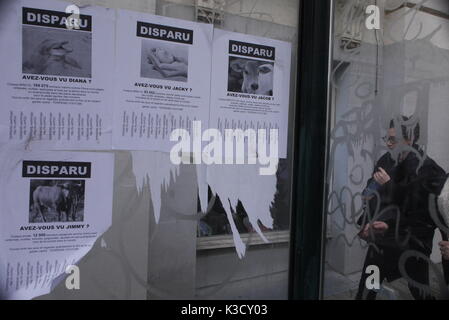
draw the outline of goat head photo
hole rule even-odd
[[[273,96],[273,64],[269,62],[257,60],[230,57],[229,60],[228,87],[228,91]]]

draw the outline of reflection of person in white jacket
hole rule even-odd
[[[447,179],[445,184],[438,198],[438,208],[441,215],[447,227],[448,226],[449,228],[449,179]],[[439,242],[440,249],[443,259],[449,260],[449,241],[443,241]]]
[[[152,48],[147,57],[148,63],[153,65],[154,69],[161,73],[164,77],[168,77],[181,76],[187,77],[188,71],[188,64],[187,60],[181,57],[172,54],[166,50],[161,48]]]

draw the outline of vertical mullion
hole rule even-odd
[[[323,224],[325,217],[325,203],[324,199],[326,180],[325,168],[326,161],[329,72],[331,15],[332,0],[303,0],[300,5],[299,16],[298,49],[297,97],[295,117],[295,128],[293,168],[291,238],[289,278],[289,299],[316,299],[320,298],[322,258]]]

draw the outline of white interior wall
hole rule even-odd
[[[354,195],[363,190],[369,177],[371,176],[373,168],[373,162],[361,156],[360,152],[362,148],[366,150],[372,150],[374,141],[371,139],[363,140],[359,133],[360,142],[355,140],[349,136],[356,133],[357,125],[348,125],[349,131],[347,137],[354,152],[354,157],[350,156],[350,148],[345,142],[338,144],[330,164],[333,170],[331,191],[339,193],[345,188],[350,191],[345,191],[341,198],[345,207],[333,214],[330,219],[332,228],[330,241],[326,245],[326,260],[330,267],[341,274],[351,274],[362,269],[366,248],[365,244],[357,237],[358,229],[354,221],[349,222],[353,213],[361,207],[361,198]],[[341,1],[334,17],[336,37],[334,37],[333,54],[335,67],[343,61],[349,63],[347,69],[342,64],[338,69],[334,78],[336,101],[334,129],[340,120],[356,120],[356,111],[361,109],[364,102],[374,97],[376,58],[376,42],[382,39],[381,31],[377,33],[377,40],[374,31],[365,30],[362,25],[362,32],[361,45],[357,54],[353,54],[341,47],[340,37],[347,22],[344,17],[347,12],[345,6],[347,2]],[[363,83],[367,84],[365,88],[371,87],[373,91],[370,95],[362,98],[357,95],[357,87]],[[379,45],[379,67],[381,71],[382,58],[383,54],[381,45]],[[344,137],[341,127],[335,137]],[[351,207],[351,196],[355,197],[355,208]],[[353,112],[351,117],[342,117],[346,112]],[[330,206],[335,207],[336,203],[332,202]],[[361,179],[362,183],[353,183]],[[382,13],[381,22],[385,18]]]
[[[449,12],[449,2],[446,0],[427,0],[423,5],[429,8],[430,8],[444,12]],[[422,0],[410,0],[407,2],[418,4],[422,2]]]
[[[360,136],[359,144],[348,136],[354,157],[350,156],[350,150],[346,142],[338,144],[334,154],[332,190],[340,192],[347,187],[341,198],[345,207],[330,216],[333,226],[332,238],[327,247],[327,261],[332,268],[344,274],[349,274],[360,270],[363,265],[363,258],[366,251],[357,236],[358,228],[351,219],[351,215],[361,207],[361,198],[354,196],[365,187],[367,179],[372,175],[373,163],[368,158],[364,159],[361,153],[362,148],[366,150],[372,150],[373,139],[367,139],[364,143]],[[375,67],[375,47],[370,44],[363,44],[360,55],[349,64],[346,74],[337,81],[336,98],[336,108],[335,115],[336,119],[349,121],[356,120],[356,111],[360,110],[366,98],[361,98],[356,95],[356,85],[366,82],[373,86],[375,80],[371,71],[363,73],[360,69],[368,66]],[[349,133],[356,134],[357,126],[348,124]],[[337,138],[343,136],[343,131],[339,129],[336,133]],[[342,117],[349,112],[353,112],[352,117]],[[351,208],[352,197],[354,197],[355,208]],[[354,86],[354,79],[358,79],[356,84]],[[336,205],[335,201],[332,206]]]

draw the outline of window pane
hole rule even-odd
[[[292,166],[297,67],[299,0],[268,1],[178,0],[80,0],[75,3],[87,25],[77,30],[66,30],[65,23],[44,28],[40,24],[54,23],[36,13],[52,13],[61,19],[66,2],[33,1],[29,26],[23,28],[24,54],[19,64],[26,80],[79,82],[79,87],[67,86],[55,99],[48,84],[31,85],[42,103],[51,106],[48,124],[61,136],[66,124],[75,123],[72,128],[82,137],[85,123],[88,132],[120,141],[109,148],[102,148],[90,140],[89,148],[69,148],[81,159],[87,150],[99,161],[92,170],[94,177],[97,166],[106,172],[95,186],[79,177],[75,180],[34,179],[27,183],[26,214],[32,224],[71,224],[76,221],[88,226],[89,219],[100,219],[103,229],[91,236],[76,253],[59,253],[49,259],[45,253],[36,259],[36,270],[26,264],[0,264],[0,273],[14,279],[9,271],[15,268],[19,277],[33,277],[33,270],[41,271],[46,283],[40,291],[30,293],[18,279],[14,298],[50,299],[287,299],[290,234]],[[200,131],[199,157],[192,140],[192,150],[180,152],[180,159],[197,163],[174,164],[172,150],[164,150],[151,139],[143,140],[151,135],[169,137],[180,127],[189,134],[195,135],[195,123],[205,113],[208,123],[203,129],[216,129],[224,138],[227,129],[247,137],[240,140],[247,151],[245,163],[207,164],[204,157],[205,133]],[[15,41],[8,50],[12,52],[22,46],[21,38],[10,30],[22,30],[22,2],[7,1],[9,6],[18,8],[0,12],[9,37]],[[60,112],[71,112],[74,96],[105,108],[104,118],[65,118]],[[64,264],[74,264],[79,268],[81,283],[79,290],[68,290]],[[30,160],[42,150],[32,138],[24,147]],[[88,94],[108,96],[103,100],[83,96],[84,83],[97,85]],[[34,132],[47,121],[36,117],[40,105],[31,111]],[[190,37],[204,39],[204,50],[193,50]],[[55,243],[75,241],[63,230]],[[222,159],[240,160],[239,146],[236,141],[235,153]],[[112,189],[112,203],[96,196]],[[57,148],[45,148],[51,161],[57,159]],[[0,149],[0,163],[8,160],[8,152]],[[94,112],[83,105],[76,105],[76,112]],[[28,258],[25,253],[13,256],[25,263]],[[225,46],[218,46],[217,35],[223,35]],[[10,120],[11,127],[27,119],[21,115],[20,121]],[[22,99],[27,112],[33,105]],[[180,117],[179,109],[192,111]],[[23,88],[9,81],[7,87]],[[198,114],[205,103],[208,112]],[[101,12],[103,19],[96,19],[95,12]],[[109,85],[109,94],[99,87]],[[88,237],[82,229],[76,236]],[[100,28],[104,36],[100,40],[97,32]],[[186,22],[196,31],[186,30]],[[121,84],[132,78],[125,89]],[[9,213],[19,211],[15,204]],[[34,236],[48,238],[43,232]],[[221,58],[213,61],[218,50]],[[108,158],[110,166],[100,160]],[[162,28],[165,20],[169,29]],[[253,141],[251,132],[258,134]],[[2,113],[10,106],[2,106]],[[0,187],[7,185],[1,179]],[[95,77],[102,74],[101,82]]]
[[[369,15],[365,10],[370,3],[363,1],[336,1],[334,17],[332,89],[328,166],[328,177],[326,247],[323,298],[328,299],[414,299],[448,298],[443,269],[449,274],[446,251],[449,243],[440,241],[447,238],[447,172],[449,168],[449,149],[443,137],[447,136],[449,115],[447,111],[449,58],[449,3],[435,0],[423,3],[390,1],[371,6]]]

